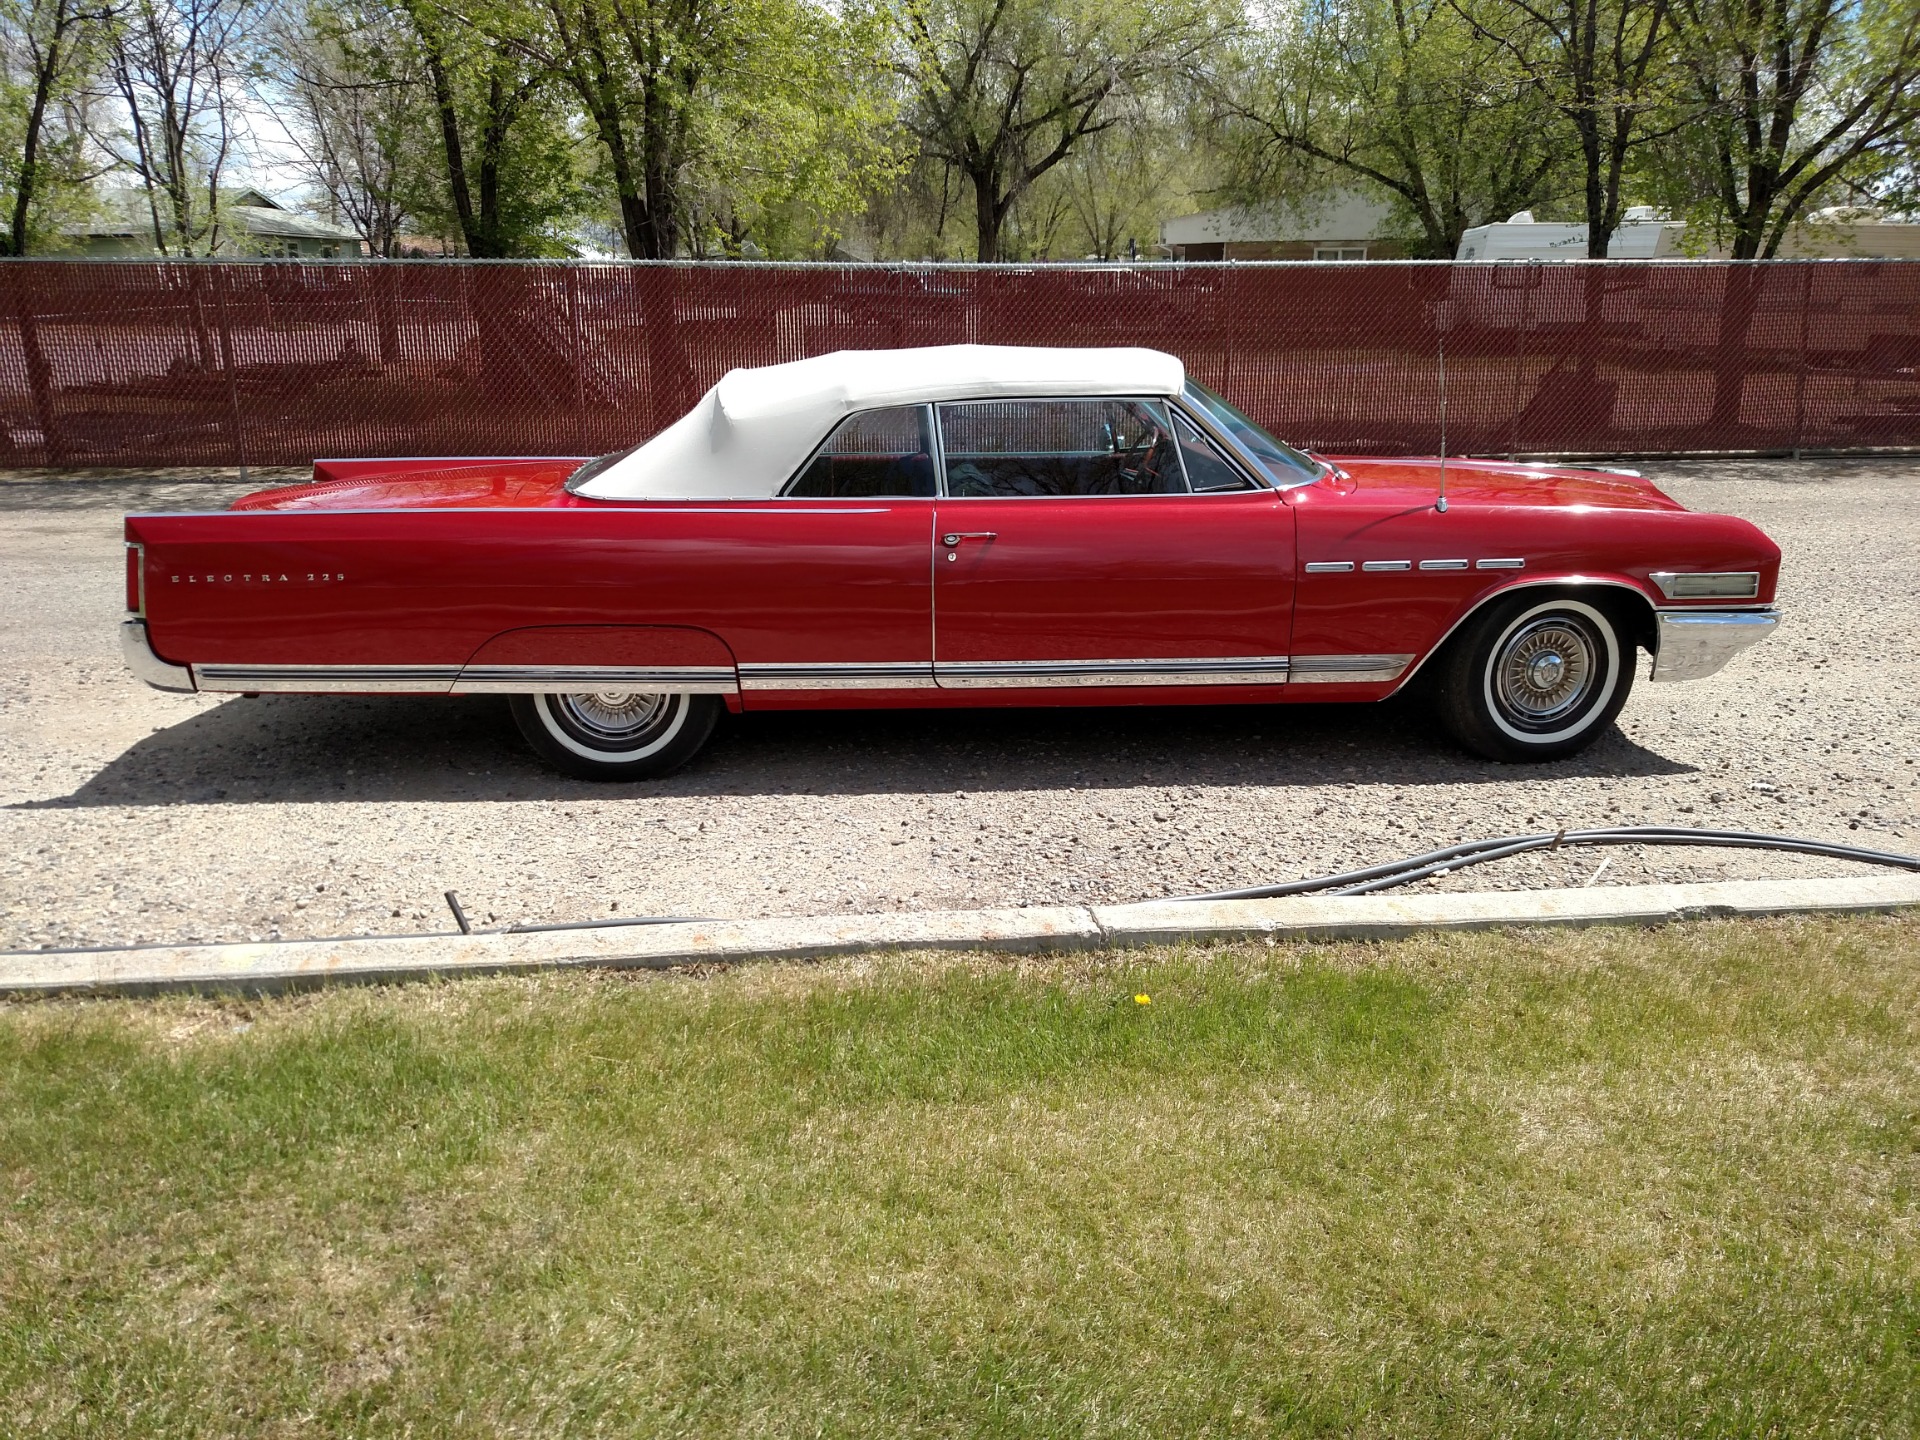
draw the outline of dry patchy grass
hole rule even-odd
[[[1079,957],[914,956],[661,977],[566,975],[236,1001],[73,1002],[0,1007],[0,1432],[62,1435],[933,1434],[1911,1433],[1919,1426],[1920,918],[1436,938],[1385,946],[1266,946]]]

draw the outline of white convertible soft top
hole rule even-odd
[[[764,498],[775,495],[844,415],[860,410],[951,400],[1084,395],[1177,396],[1185,385],[1184,363],[1172,355],[1144,348],[1059,348],[959,345],[891,350],[843,351],[779,365],[730,371],[680,420],[579,487],[578,494],[594,498]]]

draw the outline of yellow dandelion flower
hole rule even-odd
[[[1144,1006],[1151,1003],[1150,995],[1145,993],[1139,993],[1134,996],[1136,1004]]]

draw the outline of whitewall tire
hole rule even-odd
[[[714,696],[631,692],[514,695],[510,699],[515,721],[532,748],[553,767],[583,778],[602,780],[636,780],[666,775],[687,762],[706,743],[723,705]]]
[[[1614,721],[1629,695],[1634,675],[1635,647],[1617,618],[1607,607],[1589,600],[1531,593],[1492,603],[1457,635],[1442,659],[1440,709],[1449,730],[1464,747],[1488,758],[1524,762],[1563,758],[1586,748]]]

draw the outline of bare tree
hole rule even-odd
[[[1218,37],[1218,25],[1206,5],[1177,0],[906,0],[899,8],[900,75],[914,96],[908,119],[925,153],[965,176],[973,188],[978,260],[996,261],[1010,212],[1035,181],[1063,162],[1085,138],[1116,125],[1123,99],[1186,71]]]
[[[239,142],[248,33],[256,12],[256,0],[130,0],[109,46],[107,69],[121,108],[121,127],[101,137],[103,144],[143,186],[156,247],[163,254],[211,254],[222,247],[220,187]]]
[[[341,8],[319,0],[300,11],[277,14],[268,30],[276,75],[274,98],[284,98],[288,110],[274,110],[313,182],[325,193],[332,211],[356,230],[373,256],[397,256],[399,236],[408,219],[407,189],[419,162],[420,139],[428,114],[428,92],[419,54],[403,18],[382,6]]]

